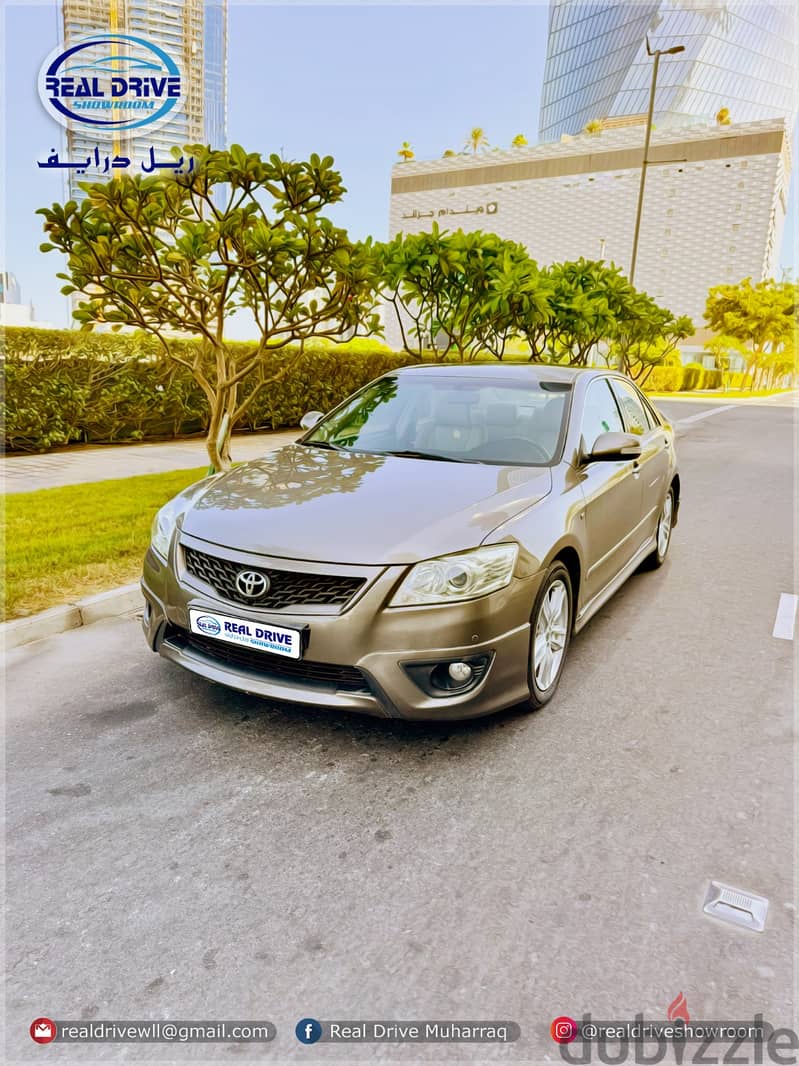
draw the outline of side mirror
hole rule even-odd
[[[305,413],[300,421],[300,427],[303,429],[308,430],[314,427],[324,416],[323,412],[315,411],[311,411]]]
[[[600,435],[596,440],[593,447],[585,457],[587,461],[614,461],[637,458],[641,453],[641,443],[640,438],[633,434],[620,432],[607,432]]]

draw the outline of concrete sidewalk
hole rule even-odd
[[[47,454],[7,456],[0,458],[0,475],[5,493],[17,493],[55,487],[207,466],[208,459],[203,438],[187,441],[174,441],[128,445],[109,445],[78,447]],[[249,460],[296,440],[302,431],[297,429],[253,434],[238,434],[233,437],[231,451],[234,461]]]

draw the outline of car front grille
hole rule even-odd
[[[263,678],[296,683],[322,689],[367,694],[372,694],[365,676],[358,668],[350,666],[284,658],[216,640],[192,633],[173,625],[169,625],[163,639],[182,650],[195,651],[223,666],[241,667]]]
[[[282,609],[312,605],[345,606],[365,583],[365,579],[360,577],[310,573],[251,566],[208,554],[184,545],[186,568],[190,574],[211,586],[223,598],[246,605]],[[266,577],[269,583],[267,592],[258,599],[244,597],[236,587],[236,577],[242,571],[251,571]]]

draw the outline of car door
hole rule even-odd
[[[641,528],[639,539],[639,547],[654,534],[666,492],[670,466],[669,436],[650,411],[645,401],[631,382],[622,378],[613,377],[611,384],[625,423],[625,430],[638,436],[641,441],[641,454],[639,460],[639,470],[642,493]]]
[[[598,436],[606,432],[625,432],[625,424],[608,378],[596,378],[587,387],[581,419],[581,452],[584,457],[580,465],[581,486],[585,503],[585,563],[583,603],[587,603],[605,587],[631,559],[640,544],[631,532],[639,521],[642,503],[641,485],[636,459],[586,460]]]

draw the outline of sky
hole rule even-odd
[[[536,142],[547,33],[547,2],[509,4],[365,4],[264,4],[231,0],[229,20],[228,93],[228,138],[250,151],[281,152],[288,158],[303,158],[314,152],[333,155],[348,191],[343,203],[329,212],[336,223],[345,226],[353,237],[387,238],[390,174],[400,143],[409,139],[419,159],[438,158],[446,148],[460,150],[471,127],[483,126],[492,145],[507,146],[518,132]],[[0,0],[4,21],[5,112],[1,137],[5,167],[0,238],[0,269],[16,274],[24,301],[33,300],[37,318],[63,327],[69,323],[68,307],[55,274],[60,267],[56,252],[45,256],[37,250],[43,238],[37,208],[64,198],[61,174],[36,167],[60,141],[60,128],[45,112],[36,95],[36,77],[43,58],[61,41],[56,0],[20,4]],[[793,230],[792,211],[785,235]]]

